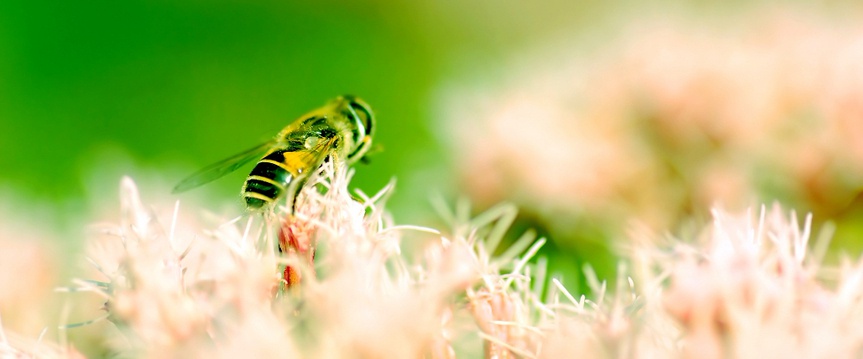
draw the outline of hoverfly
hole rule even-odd
[[[204,168],[178,183],[172,192],[176,194],[205,184],[236,170],[243,165],[255,159],[259,160],[245,181],[241,191],[246,207],[250,211],[256,211],[271,207],[281,196],[287,194],[291,196],[290,202],[292,207],[306,177],[317,169],[326,161],[343,161],[348,165],[363,157],[371,145],[373,131],[375,126],[372,112],[368,104],[354,96],[344,95],[329,101],[326,105],[302,116],[284,128],[274,139]]]

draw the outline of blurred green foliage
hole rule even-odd
[[[0,45],[5,50],[0,63],[0,130],[4,134],[0,146],[1,179],[50,199],[83,195],[83,178],[99,152],[122,149],[145,166],[156,168],[179,161],[190,169],[208,164],[268,138],[297,116],[342,92],[359,94],[375,105],[381,120],[379,143],[397,150],[382,152],[370,169],[358,172],[359,186],[379,187],[416,153],[433,147],[426,126],[422,101],[431,84],[435,60],[415,33],[379,18],[372,7],[347,5],[330,9],[296,4],[125,2],[96,2],[41,4],[4,2],[0,11]],[[216,186],[235,187],[237,182],[225,180]]]

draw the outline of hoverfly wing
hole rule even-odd
[[[236,170],[249,162],[260,158],[268,150],[273,147],[273,141],[269,141],[250,149],[208,166],[193,174],[181,181],[173,188],[172,193],[177,194],[197,187],[210,182]]]

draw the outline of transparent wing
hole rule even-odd
[[[173,188],[172,193],[175,194],[189,190],[210,182],[236,170],[252,160],[260,159],[263,154],[273,146],[273,142],[270,141],[208,166],[193,174],[181,181]]]

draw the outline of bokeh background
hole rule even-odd
[[[264,141],[301,114],[344,92],[361,96],[375,108],[379,123],[376,141],[382,148],[367,165],[358,165],[353,185],[371,194],[396,177],[398,187],[389,204],[396,222],[440,226],[428,198],[439,194],[451,202],[467,197],[475,214],[504,200],[517,204],[522,212],[512,232],[533,228],[551,240],[544,250],[554,272],[577,288],[582,265],[590,262],[602,278],[613,278],[616,251],[626,250],[626,233],[634,228],[679,234],[706,218],[712,204],[738,208],[778,201],[801,212],[814,212],[816,229],[835,228],[834,246],[856,254],[860,250],[863,176],[863,34],[860,24],[863,7],[855,3],[656,1],[371,1],[89,1],[48,3],[8,0],[0,2],[0,182],[5,238],[51,237],[54,254],[77,252],[85,225],[113,207],[120,175],[132,175],[147,196],[200,201],[225,211],[242,212],[237,193],[248,168],[189,193],[171,198],[169,188],[192,171]]]

